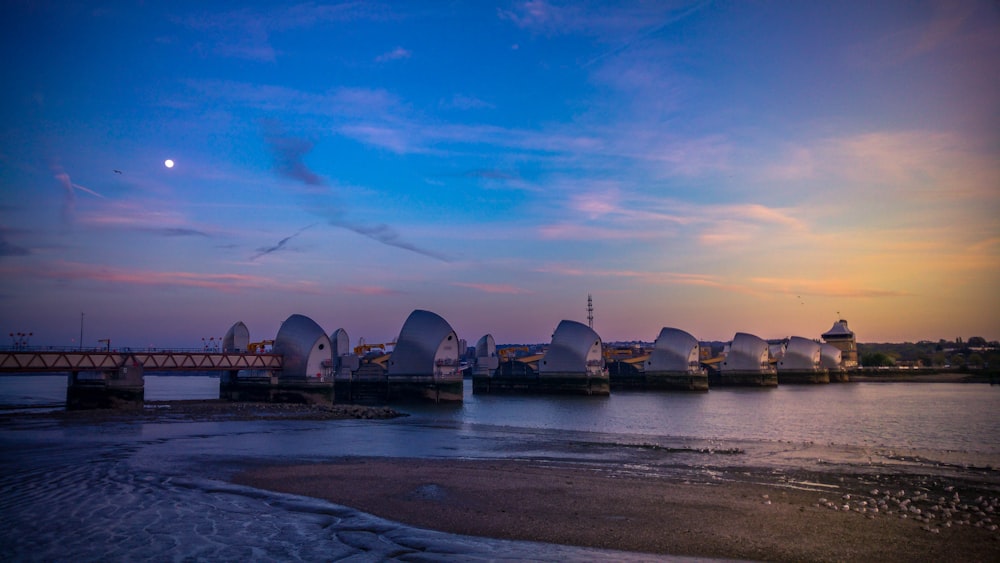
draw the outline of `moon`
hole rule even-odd
[[[167,168],[173,168],[175,163],[172,159],[168,159],[164,161],[164,166]]]

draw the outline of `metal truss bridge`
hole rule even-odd
[[[281,370],[284,358],[279,354],[250,354],[246,353],[158,351],[154,352],[112,351],[23,351],[0,351],[0,373],[28,373],[106,371],[115,370],[124,366],[142,366],[144,371],[182,371]]]

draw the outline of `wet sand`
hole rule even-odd
[[[685,556],[780,561],[1000,561],[1000,533],[993,524],[992,511],[1000,503],[995,487],[918,475],[781,474],[765,469],[736,468],[713,480],[696,477],[696,471],[666,477],[581,464],[534,461],[482,460],[378,459],[348,458],[329,463],[256,468],[235,475],[234,482],[259,488],[325,499],[399,522],[450,533]]]

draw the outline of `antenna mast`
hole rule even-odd
[[[593,303],[591,294],[588,294],[587,307],[588,314],[587,318],[589,327],[593,330]]]

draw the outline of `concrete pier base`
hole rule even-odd
[[[354,378],[338,377],[335,381],[335,398],[338,403],[349,403],[370,405],[412,401],[429,402],[462,402],[464,398],[464,379],[460,375],[450,378],[436,378],[432,376],[391,376]]]
[[[240,402],[254,402],[287,403],[317,405],[332,405],[334,401],[334,382],[317,379],[283,379],[274,375],[262,374],[238,377],[231,373],[225,375],[220,382],[220,399]]]
[[[448,378],[439,378],[420,376],[390,376],[387,382],[389,402],[412,400],[418,400],[438,402],[462,402],[464,398],[464,381],[461,374]]]
[[[777,374],[779,384],[826,384],[830,383],[829,371],[825,370],[797,371],[783,371],[779,370]]]
[[[143,367],[137,362],[127,360],[121,368],[92,372],[71,372],[68,378],[66,406],[67,410],[108,409],[142,409],[144,402],[144,386]]]
[[[849,373],[845,370],[829,370],[829,381],[832,383],[845,383],[850,381]]]
[[[645,384],[647,389],[671,390],[684,391],[709,391],[708,375],[701,373],[679,372],[664,371],[660,372],[645,372]]]
[[[710,386],[718,386],[723,387],[727,386],[750,387],[776,387],[778,384],[778,375],[774,372],[744,371],[729,371],[710,376],[709,381]]]
[[[334,381],[334,396],[336,402],[367,405],[377,405],[386,404],[389,400],[389,388],[386,377],[374,378],[338,378]]]
[[[473,393],[489,394],[493,393],[560,394],[591,395],[604,396],[610,395],[610,382],[608,377],[587,377],[576,374],[558,375],[548,375],[541,376],[535,375],[491,376],[473,376]]]

